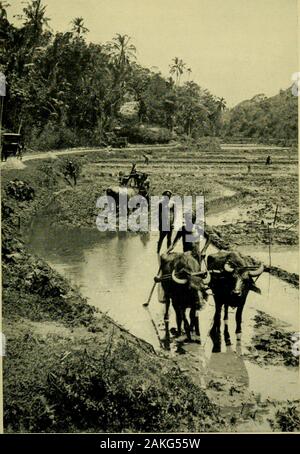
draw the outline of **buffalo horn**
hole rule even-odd
[[[211,277],[209,272],[207,272],[207,277],[202,280],[202,281],[204,285],[208,285],[210,283]]]
[[[228,272],[232,272],[234,271],[234,267],[233,269],[227,262],[224,264],[224,270]]]
[[[264,271],[264,265],[262,264],[255,270],[249,270],[249,275],[253,277],[258,276]]]
[[[172,273],[172,278],[175,283],[180,284],[185,284],[187,283],[187,279],[181,279],[177,277],[176,278],[175,270],[173,270]]]

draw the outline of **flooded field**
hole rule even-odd
[[[253,406],[253,395],[264,401],[270,399],[279,400],[300,398],[300,387],[298,369],[279,366],[263,366],[247,359],[247,350],[251,348],[253,335],[255,335],[254,318],[258,311],[262,311],[281,321],[288,331],[299,331],[299,314],[298,291],[282,281],[266,273],[261,276],[257,283],[262,291],[262,296],[250,292],[244,312],[242,341],[237,340],[234,331],[234,310],[230,310],[229,328],[233,344],[229,347],[222,342],[220,353],[213,353],[213,346],[209,333],[214,312],[213,296],[209,297],[206,307],[200,313],[200,326],[202,345],[186,344],[167,338],[163,318],[163,305],[158,302],[158,296],[155,290],[148,311],[141,305],[147,300],[158,266],[156,247],[157,235],[121,233],[101,233],[96,230],[52,228],[46,220],[34,224],[29,240],[30,247],[59,272],[80,288],[82,295],[88,298],[89,303],[106,313],[133,334],[149,342],[158,350],[163,346],[167,348],[184,370],[189,369],[195,381],[207,389],[213,400],[218,401],[225,412],[234,411],[250,399]],[[225,398],[228,383],[243,387],[243,393]],[[266,251],[246,249],[242,251],[264,260]],[[216,380],[224,385],[224,390],[220,392],[209,388]],[[173,312],[170,321],[170,327],[176,327]],[[282,251],[278,251],[278,261],[283,265],[280,259],[284,255]],[[290,256],[294,259],[296,251],[291,249]],[[208,252],[216,251],[212,246]]]
[[[159,355],[154,355],[160,367],[164,360],[177,365],[184,376],[193,382],[198,390],[204,390],[210,401],[218,406],[217,411],[239,431],[265,431],[274,430],[268,421],[276,412],[281,404],[300,400],[299,376],[295,358],[292,354],[292,334],[299,331],[299,308],[298,289],[269,273],[263,273],[256,282],[263,294],[250,293],[243,314],[243,332],[240,340],[235,333],[235,309],[229,309],[230,346],[225,344],[223,334],[224,326],[222,321],[221,328],[222,337],[217,349],[210,335],[215,308],[212,294],[199,314],[201,342],[195,336],[192,343],[185,342],[185,336],[176,337],[174,311],[171,307],[169,324],[164,322],[164,305],[159,302],[157,285],[147,310],[143,305],[147,300],[159,267],[156,249],[158,234],[154,232],[142,234],[124,233],[100,233],[95,226],[96,200],[109,187],[116,184],[119,171],[129,171],[133,158],[138,159],[139,169],[149,174],[153,195],[160,195],[167,187],[177,195],[204,195],[206,202],[206,224],[212,228],[214,237],[223,241],[213,243],[222,248],[230,247],[270,265],[268,238],[265,234],[267,222],[273,222],[276,206],[278,210],[271,248],[271,265],[298,275],[296,178],[297,168],[282,151],[276,158],[276,166],[266,170],[261,150],[253,153],[247,157],[257,160],[249,175],[247,168],[236,164],[245,160],[244,150],[239,150],[222,157],[227,163],[212,164],[219,157],[193,152],[189,155],[173,150],[157,150],[150,156],[150,164],[146,167],[135,150],[111,151],[102,150],[85,155],[82,174],[75,188],[59,186],[38,216],[33,216],[31,227],[23,230],[29,249],[70,282],[72,288],[77,287],[89,304],[108,316],[122,328],[135,336],[138,345],[141,338],[152,345],[145,347],[153,352],[152,346]],[[46,321],[42,333],[59,333],[60,315],[54,326]],[[12,292],[11,307],[22,299],[14,295],[14,275],[11,279]],[[32,169],[28,166],[23,169],[24,179],[30,181]],[[284,185],[292,189],[284,195],[278,190]],[[34,312],[34,329],[40,316],[39,312]],[[92,325],[88,330],[88,336],[97,331]],[[40,167],[33,161],[31,165],[36,173]],[[217,252],[217,248],[210,246],[207,253]],[[18,269],[24,282],[23,268]],[[97,322],[105,318],[98,314]],[[176,249],[181,252],[180,242]],[[57,277],[52,276],[56,286]]]
[[[299,274],[299,251],[298,247],[294,247],[290,246],[289,247],[277,245],[271,245],[271,265],[281,268],[289,272]],[[239,246],[238,248],[240,252],[246,255],[250,255],[259,260],[264,262],[265,264],[269,264],[269,248],[266,244],[265,247],[260,246],[258,247],[253,246],[249,247],[245,246]]]

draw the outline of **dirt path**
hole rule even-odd
[[[70,155],[77,154],[82,155],[93,152],[105,151],[108,153],[111,151],[123,151],[125,148],[76,148],[72,149],[56,150],[45,152],[35,152],[31,154],[27,154],[23,157],[22,162],[39,159],[55,159],[59,156]],[[126,148],[126,150],[132,151],[136,151],[143,150],[141,151],[164,150],[168,150],[173,148],[177,148],[178,145],[170,145],[166,146],[156,146],[130,147]],[[22,168],[17,166],[16,162],[20,163],[19,159],[13,157],[4,162],[1,163],[1,168],[5,169],[10,167],[11,163],[13,162],[15,163],[12,168]]]

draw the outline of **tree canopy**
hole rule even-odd
[[[228,111],[224,98],[218,98],[192,80],[192,70],[180,57],[174,57],[169,66],[169,76],[164,77],[159,71],[141,66],[137,60],[137,51],[132,38],[126,34],[122,35],[118,33],[108,42],[95,44],[87,40],[88,30],[82,17],[76,17],[70,21],[69,30],[54,32],[50,29],[46,6],[39,0],[29,0],[20,13],[21,25],[16,27],[7,17],[7,5],[0,1],[0,70],[6,77],[7,86],[3,117],[3,128],[16,133],[20,127],[28,145],[34,148],[57,148],[67,146],[106,144],[110,134],[117,130],[134,128],[137,137],[143,141],[143,132],[148,128],[162,128],[161,140],[168,140],[176,134],[188,135],[196,139],[201,136],[240,135],[251,137],[297,137],[297,99],[287,92],[283,92],[276,98],[257,97]],[[147,140],[159,140],[159,133],[145,135]]]
[[[24,6],[20,15],[21,26],[16,26],[8,20],[6,12],[7,6],[1,1],[0,36],[1,43],[0,60],[0,70],[5,74],[7,83],[7,94],[4,105],[3,123],[6,130],[17,131],[20,125],[28,143],[32,145],[54,147],[105,143],[107,134],[117,127],[127,126],[130,121],[132,126],[145,125],[167,128],[172,133],[178,131],[192,135],[203,135],[216,134],[218,127],[218,100],[206,90],[202,89],[194,82],[190,81],[180,84],[184,71],[190,80],[192,71],[180,58],[175,57],[170,66],[170,75],[176,77],[163,77],[161,73],[144,67],[137,62],[135,46],[131,37],[117,33],[110,42],[95,44],[87,41],[88,30],[82,17],[77,17],[70,21],[70,30],[55,33],[50,30],[46,7],[41,0],[31,0]],[[137,102],[137,116],[133,119],[126,118],[122,113],[122,106],[129,102]]]
[[[253,138],[259,141],[273,141],[277,143],[289,143],[289,141],[296,141],[298,136],[298,98],[292,94],[291,88],[284,90],[280,90],[278,95],[268,98],[263,94],[258,94],[251,99],[242,102],[232,109],[226,112],[224,116],[223,135],[229,137]]]

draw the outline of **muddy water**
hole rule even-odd
[[[284,245],[271,245],[271,265],[279,267],[289,272],[299,274],[299,250],[297,246],[293,247]],[[267,244],[266,245],[257,247],[253,246],[239,246],[238,248],[240,252],[246,255],[250,255],[255,258],[263,262],[268,265],[270,260],[269,253],[269,248]]]
[[[46,220],[34,225],[29,240],[30,247],[54,268],[80,289],[82,295],[87,298],[90,304],[98,308],[129,330],[135,335],[142,338],[159,348],[159,343],[148,313],[142,305],[148,297],[158,265],[154,246],[149,244],[150,240],[149,235],[142,235],[122,233],[100,233],[95,227],[95,230],[50,228]]]
[[[106,313],[136,336],[144,339],[158,349],[165,343],[166,337],[163,315],[163,305],[158,302],[158,294],[155,289],[148,311],[141,305],[147,300],[158,266],[156,251],[157,234],[101,233],[96,230],[53,228],[47,219],[42,219],[33,225],[29,240],[30,248],[79,288],[83,296],[88,298],[89,303]],[[191,374],[200,385],[207,387],[211,377],[223,377],[224,381],[232,380],[247,389],[247,393],[259,395],[262,400],[269,399],[282,400],[300,398],[300,388],[298,370],[282,367],[262,367],[247,360],[242,356],[250,345],[254,330],[254,317],[259,309],[285,322],[289,331],[299,331],[299,316],[298,291],[287,284],[268,274],[262,274],[257,283],[262,290],[262,296],[250,292],[244,312],[242,341],[237,342],[234,332],[234,312],[230,313],[229,329],[232,337],[232,346],[227,348],[223,342],[220,353],[212,353],[212,343],[208,333],[211,326],[214,312],[214,303],[211,295],[205,307],[200,313],[201,347],[195,344],[185,345],[171,340],[170,354],[176,355],[183,370],[193,369]],[[211,397],[220,401],[220,405],[229,410],[239,408],[243,405],[244,394],[228,397],[226,390]],[[174,315],[171,310],[170,328],[175,326]],[[212,247],[209,252],[216,251]]]
[[[271,244],[271,265],[279,267],[289,272],[299,274],[299,249],[297,246],[277,245]],[[248,216],[246,207],[233,207],[233,208],[206,216],[206,221],[208,225],[215,226],[229,224],[233,223],[234,224],[247,219]],[[266,243],[266,245],[259,245],[257,248],[255,245],[247,246],[238,246],[238,250],[242,253],[254,257],[268,265],[270,264],[269,247]]]

